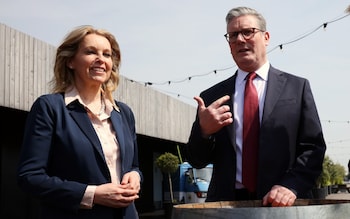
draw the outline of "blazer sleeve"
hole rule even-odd
[[[42,96],[35,101],[28,115],[22,145],[17,177],[19,186],[26,192],[40,198],[43,201],[47,203],[53,203],[57,206],[68,209],[78,209],[87,185],[76,181],[67,181],[55,176],[50,175],[48,168],[50,164],[50,158],[52,151],[53,134],[55,129],[55,125],[57,113],[53,106],[57,109],[58,108],[63,107],[64,101],[59,98],[50,98],[54,96]],[[64,156],[60,159],[64,162]],[[59,97],[58,93],[55,97]]]

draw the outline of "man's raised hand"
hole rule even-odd
[[[211,103],[208,107],[206,107],[202,98],[198,96],[194,97],[198,104],[198,112],[199,122],[201,129],[203,138],[204,137],[208,137],[214,133],[220,130],[221,128],[230,124],[233,122],[232,113],[230,112],[230,108],[228,105],[224,105],[224,103],[228,101],[230,98],[230,96],[226,95]]]

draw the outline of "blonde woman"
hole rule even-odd
[[[138,218],[134,202],[138,197],[142,175],[138,167],[138,150],[136,138],[134,114],[126,104],[113,100],[112,93],[117,87],[119,79],[118,71],[120,63],[120,52],[118,44],[114,36],[105,30],[99,30],[89,26],[81,26],[69,33],[57,50],[52,83],[54,93],[41,96],[35,101],[29,114],[24,136],[18,174],[18,183],[23,190],[39,198],[42,205],[42,218],[105,218]]]

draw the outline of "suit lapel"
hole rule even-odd
[[[262,121],[262,126],[267,119],[268,119],[272,112],[280,96],[284,86],[286,82],[286,78],[284,77],[282,72],[270,66],[270,68],[268,78],[266,94],[264,106],[264,111]]]
[[[228,81],[223,88],[224,92],[222,93],[231,95],[230,98],[230,99],[227,103],[227,104],[230,108],[230,110],[232,114],[234,117],[233,110],[234,94],[236,77],[237,77],[237,71]],[[236,150],[235,146],[236,144],[235,140],[236,136],[234,128],[234,123],[229,124],[231,125],[226,126],[226,129],[228,133],[228,135],[230,139],[231,144],[233,145],[235,150]]]

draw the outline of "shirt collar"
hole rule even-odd
[[[267,81],[268,77],[268,73],[270,66],[270,64],[268,60],[266,63],[257,70],[255,72],[262,80]],[[250,72],[246,72],[240,69],[238,69],[237,72],[237,76],[236,81],[237,79],[238,83],[243,83],[246,77],[249,73]]]
[[[81,104],[85,107],[87,107],[83,102],[76,87],[75,88],[74,86],[69,88],[65,91],[64,98],[66,106],[73,102],[73,101],[78,100],[80,104]],[[116,105],[111,103],[110,100],[104,97],[104,92],[101,88],[102,95],[104,99],[105,105],[106,103],[106,111],[109,115],[113,108],[118,112],[120,112],[119,107]]]
[[[84,105],[76,88],[75,87],[71,87],[67,89],[64,94],[64,98],[66,106],[68,105],[74,101],[78,99],[79,102],[83,105]]]

